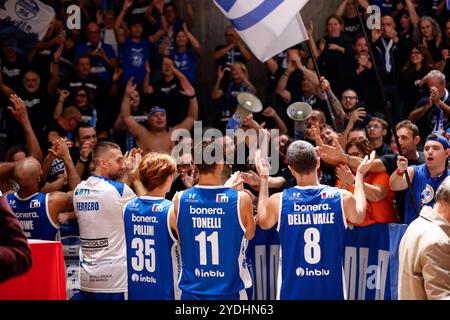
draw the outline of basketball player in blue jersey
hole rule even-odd
[[[245,289],[251,286],[251,279],[247,266],[245,253],[248,241],[254,236],[255,228],[252,203],[249,195],[245,193],[223,185],[221,175],[224,167],[223,152],[223,145],[213,141],[206,141],[196,146],[195,152],[202,152],[202,163],[196,164],[200,176],[198,185],[175,195],[173,211],[171,211],[170,225],[178,234],[181,248],[182,266],[182,272],[179,283],[182,300],[229,300],[248,299]],[[217,163],[207,164],[205,160],[205,149],[210,151]],[[216,155],[222,154],[221,159],[216,159]]]
[[[8,194],[7,198],[11,207],[19,220],[26,235],[30,239],[53,240],[59,240],[59,230],[58,217],[59,213],[72,210],[72,193],[54,192],[48,194],[40,193],[39,185],[42,172],[41,165],[35,158],[29,157],[18,162],[14,170],[14,178],[19,186],[19,190],[15,193]],[[80,180],[72,161],[65,140],[59,139],[54,142],[54,146],[50,151],[58,158],[62,159],[66,167],[68,178],[69,188],[73,189]]]
[[[255,160],[258,172],[261,178],[261,183],[259,195],[257,220],[259,225],[264,229],[269,229],[278,223],[277,228],[280,240],[280,263],[278,277],[277,299],[286,300],[316,300],[327,299],[338,300],[347,298],[343,271],[345,230],[347,226],[347,220],[352,223],[359,223],[363,221],[367,204],[363,186],[363,179],[373,162],[375,156],[374,151],[370,156],[370,160],[366,157],[357,169],[354,195],[347,191],[319,184],[317,172],[320,166],[320,159],[317,155],[315,149],[311,144],[304,141],[296,141],[289,146],[286,156],[286,160],[293,175],[296,179],[297,186],[268,197],[268,177],[269,167],[266,161],[262,160],[258,149]]]
[[[156,153],[149,153],[142,160],[139,166],[139,176],[147,191],[145,195],[131,201],[125,206],[124,215],[127,256],[128,282],[128,300],[170,300],[179,299],[178,281],[181,265],[179,248],[169,223],[169,209],[173,206],[172,202],[163,198],[170,190],[173,180],[173,176],[176,170],[176,163],[169,155]]]
[[[109,142],[99,142],[93,152],[93,161],[95,165],[94,175],[83,181],[76,187],[73,197],[73,205],[79,224],[81,248],[80,253],[80,294],[74,299],[85,300],[126,300],[127,284],[127,266],[126,257],[125,234],[123,219],[123,211],[125,204],[136,197],[132,189],[127,185],[119,181],[127,173],[126,160],[117,144]],[[145,252],[150,249],[146,247]]]

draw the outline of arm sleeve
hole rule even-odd
[[[450,299],[450,241],[444,241],[434,242],[425,248],[422,256],[423,262],[423,268],[422,272],[424,280],[424,286],[428,299]]]
[[[7,202],[5,197],[0,197],[0,283],[12,277],[20,275],[28,271],[32,264],[31,248],[28,245],[28,242],[17,219],[12,212]]]

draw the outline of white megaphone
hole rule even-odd
[[[296,121],[304,121],[308,119],[311,115],[313,111],[312,107],[308,104],[303,102],[296,102],[292,104],[287,108],[287,115],[292,119]]]
[[[305,135],[306,124],[306,120],[311,116],[313,111],[312,107],[308,104],[303,102],[297,102],[290,105],[287,109],[287,114],[290,118],[294,120],[294,135],[295,139],[299,140],[300,139],[304,139]]]
[[[261,101],[254,95],[250,93],[246,92],[242,92],[237,95],[238,104],[235,114],[234,112],[233,117],[241,126],[248,114],[261,112],[263,108]]]

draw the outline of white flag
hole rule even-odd
[[[284,50],[308,39],[306,30],[299,12],[309,0],[214,0],[215,3],[230,21],[241,37],[258,59],[263,62],[276,55]]]
[[[38,0],[0,0],[0,41],[5,42],[14,41],[18,48],[28,54],[35,45],[42,39],[47,31],[49,23],[55,15],[54,9]]]

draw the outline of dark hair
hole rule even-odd
[[[289,147],[286,154],[286,163],[291,166],[293,170],[300,174],[308,174],[316,170],[317,166],[317,161],[318,157],[315,148],[311,144],[305,141],[298,140],[292,143]]]
[[[416,124],[415,124],[409,120],[405,120],[400,122],[396,125],[395,130],[397,131],[402,128],[405,128],[411,131],[413,135],[413,138],[419,136],[419,130]]]
[[[414,49],[416,49],[422,54],[424,58],[420,71],[423,71],[427,73],[432,70],[433,70],[433,59],[430,51],[427,47],[422,44],[416,44],[418,45],[413,45],[410,52]],[[402,71],[405,75],[410,76],[416,71],[414,65],[411,60],[410,58],[409,58],[406,63],[402,70]]]
[[[201,174],[213,173],[216,169],[217,160],[224,161],[224,147],[223,143],[219,143],[215,140],[205,140],[198,144],[193,146],[192,153],[192,159],[195,161],[198,157],[198,155],[196,159],[195,155],[200,153],[201,159],[201,163],[195,163],[198,170]],[[207,153],[216,160],[216,162],[212,163],[207,163],[205,157]],[[221,150],[221,154],[216,154],[216,150]],[[217,159],[216,157],[221,157],[221,159]]]
[[[375,121],[379,122],[380,123],[381,123],[383,129],[387,129],[388,128],[388,124],[384,119],[377,117],[372,117],[369,122],[369,123]]]
[[[75,131],[75,138],[78,139],[80,138],[80,129],[85,128],[92,128],[97,132],[95,128],[89,124],[87,123],[81,123]]]
[[[373,149],[370,144],[369,140],[366,138],[361,138],[352,140],[350,142],[349,141],[346,147],[346,152],[348,152],[349,148],[353,146],[356,146],[360,153],[361,152],[364,156],[366,155],[370,155]]]

